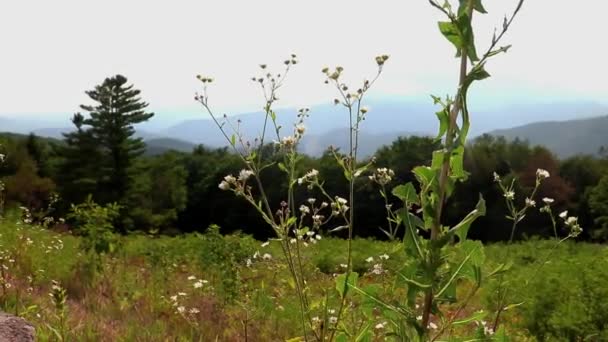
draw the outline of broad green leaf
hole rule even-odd
[[[477,218],[485,215],[486,211],[485,201],[481,195],[475,209],[471,212],[458,224],[452,228],[449,232],[450,234],[454,234],[458,237],[461,242],[465,242],[470,226]]]
[[[437,170],[441,169],[444,161],[445,157],[447,151],[444,149],[440,150],[437,150],[432,152],[432,156],[431,169],[436,170]]]
[[[439,22],[438,24],[440,32],[444,35],[445,38],[449,41],[456,47],[457,51],[457,56],[459,56],[461,51],[464,46],[462,38],[458,27],[455,23],[451,22]]]
[[[424,187],[426,187],[432,182],[436,175],[435,171],[433,171],[430,167],[426,166],[418,166],[413,169],[413,172],[420,184]]]
[[[411,182],[395,187],[392,191],[392,194],[407,204],[419,204],[419,200],[418,195],[415,188]]]
[[[356,287],[357,280],[359,276],[357,272],[350,272],[350,274],[347,278],[348,273],[346,273],[339,275],[336,279],[336,289],[338,292],[340,296],[340,298],[345,298],[343,297],[347,294],[349,286],[350,287]]]
[[[417,223],[413,217],[415,217],[419,220],[415,215],[406,210],[400,211],[400,213],[405,226],[406,230],[403,242],[406,253],[410,256],[418,259],[422,259],[424,257],[424,253],[421,244],[423,243],[418,235],[416,224]]]

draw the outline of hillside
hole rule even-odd
[[[527,140],[534,145],[542,145],[548,148],[561,158],[566,158],[578,154],[597,154],[601,146],[608,146],[608,115],[605,116],[583,119],[563,121],[551,121],[539,122],[511,128],[491,131],[489,134],[497,136],[504,136],[509,139],[513,139],[518,138]]]

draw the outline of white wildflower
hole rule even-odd
[[[533,207],[537,206],[536,205],[536,202],[533,200],[529,198],[526,198],[525,201],[526,206]]]
[[[567,209],[566,211],[561,212],[559,215],[560,218],[565,219],[567,218],[568,213]]]
[[[255,173],[251,170],[245,169],[242,169],[239,173],[238,179],[243,182],[245,181],[253,175]]]
[[[553,203],[554,201],[554,199],[546,197],[545,196],[542,200],[544,203],[548,205]]]
[[[550,177],[550,173],[546,170],[542,169],[538,168],[540,169],[537,169],[536,174],[537,178],[542,180]]]

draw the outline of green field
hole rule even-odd
[[[28,225],[12,223],[9,217],[0,226],[0,236],[2,272],[1,303],[4,310],[24,317],[35,325],[38,340],[109,341],[282,341],[300,336],[298,301],[278,243],[272,240],[267,246],[246,236],[223,236],[212,231],[206,234],[155,238],[143,235],[120,238],[114,252],[97,257],[80,254],[80,238]],[[604,326],[608,320],[608,250],[602,245],[568,242],[557,246],[554,240],[524,242],[508,246],[499,244],[486,246],[486,269],[490,270],[507,258],[514,263],[508,274],[507,298],[514,306],[500,316],[511,341],[599,341],[608,339]],[[359,286],[374,290],[378,298],[398,304],[404,295],[403,286],[395,275],[406,261],[399,244],[360,239],[354,241],[354,270],[360,274]],[[341,264],[346,261],[344,240],[324,238],[301,249],[309,276],[311,298],[327,299],[328,307],[338,306],[334,275],[343,271]],[[487,327],[493,325],[497,278],[486,280],[465,311],[469,313],[484,309],[486,316],[443,333],[442,337],[474,332],[484,321]],[[390,340],[392,325],[379,318],[378,307],[353,293],[351,306],[356,307],[345,316],[346,325],[372,324],[373,341]],[[66,290],[67,300],[64,308],[51,297],[53,280]],[[323,316],[320,303],[311,303],[312,316]],[[437,330],[441,329],[441,317],[432,317]],[[447,305],[442,311],[448,315],[454,311]],[[466,283],[458,290],[467,293]]]

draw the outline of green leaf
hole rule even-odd
[[[471,212],[458,224],[451,229],[450,228],[449,234],[454,234],[458,237],[461,242],[465,242],[470,226],[477,218],[485,215],[486,211],[485,201],[480,194],[479,200],[477,204],[475,209]]]
[[[440,32],[444,35],[445,38],[449,41],[456,47],[457,51],[457,56],[460,56],[460,52],[464,46],[462,38],[458,27],[455,23],[451,22],[439,22],[438,24]]]
[[[287,173],[288,173],[288,170],[284,163],[280,162],[277,164],[279,169]]]
[[[234,134],[232,134],[230,142],[231,142],[231,145],[234,145],[232,146],[236,145],[236,135]]]
[[[340,298],[344,298],[348,291],[349,286],[350,287],[356,287],[357,280],[359,276],[357,272],[351,272],[349,276],[347,277],[348,273],[346,273],[339,275],[336,279],[336,289],[338,292],[340,296]]]
[[[436,112],[436,116],[438,117],[440,124],[439,132],[438,133],[435,139],[439,140],[444,136],[447,131],[449,124],[449,113],[447,108],[444,108],[444,109],[438,112]]]
[[[470,316],[466,318],[455,321],[452,324],[456,326],[459,325],[464,325],[475,321],[479,321],[483,319],[487,314],[485,311],[477,311]]]
[[[358,335],[355,340],[355,342],[371,342],[373,339],[373,333],[371,330],[371,323],[368,323],[361,331]]]
[[[419,182],[422,186],[423,188],[429,186],[435,178],[436,176],[436,172],[429,167],[427,166],[418,166],[413,169],[413,172]]]
[[[344,333],[342,332],[338,334],[335,339],[336,342],[348,342],[348,336]]]
[[[487,12],[484,7],[482,3],[482,0],[474,0],[474,9],[479,12],[484,14],[488,13]]]
[[[467,75],[464,83],[467,88],[476,80],[482,80],[487,78],[491,76],[485,69],[485,63],[483,63],[475,66]]]
[[[407,184],[397,186],[397,187],[393,188],[392,193],[393,195],[401,200],[407,204],[419,204],[419,200],[418,195],[414,186],[411,182],[405,183]]]
[[[276,113],[274,111],[270,111],[269,114],[273,122],[276,121]]]
[[[432,156],[431,169],[435,170],[439,170],[442,168],[445,156],[447,151],[444,149],[440,150],[437,150],[432,152]]]
[[[416,225],[421,223],[418,217],[406,210],[400,211],[400,213],[405,226],[406,230],[403,242],[406,253],[413,258],[421,259],[425,258],[421,244],[423,243],[418,235]]]
[[[452,151],[450,158],[450,165],[452,177],[460,181],[465,181],[468,177],[468,172],[465,171],[464,166],[464,146],[461,145]]]

